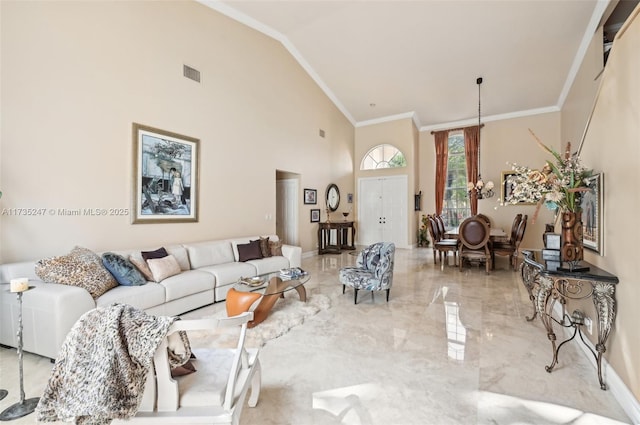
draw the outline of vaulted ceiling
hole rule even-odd
[[[584,0],[489,0],[347,1],[251,1],[237,0],[224,2],[199,0],[205,4],[277,39],[286,47],[356,126],[411,115],[422,130],[478,121],[478,92],[477,77],[483,77],[481,92],[483,121],[556,110],[561,107],[584,53],[604,14],[608,1]]]

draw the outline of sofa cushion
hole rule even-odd
[[[152,251],[141,251],[141,255],[144,260],[154,259],[166,257],[168,255],[169,255],[165,248],[163,247],[162,247]]]
[[[219,241],[204,242],[184,245],[189,255],[189,260],[192,268],[197,269],[206,266],[234,262],[235,259],[230,240],[223,240]]]
[[[131,286],[146,285],[146,279],[134,265],[127,259],[120,255],[110,252],[102,254],[102,262],[105,267],[114,277],[120,285]]]
[[[35,266],[35,270],[38,277],[45,282],[56,283],[81,287],[87,290],[95,300],[96,299],[119,284],[114,278],[105,268],[100,257],[92,251],[86,248],[78,247],[74,247],[70,253],[66,255],[43,259],[37,262]]]
[[[254,266],[247,262],[247,263],[232,262],[230,263],[221,264],[203,267],[197,270],[205,271],[214,275],[216,279],[215,286],[218,287],[237,282],[242,277],[256,276],[256,270]]]
[[[96,301],[96,306],[107,306],[113,303],[118,303],[127,304],[142,310],[146,310],[156,306],[166,303],[165,289],[162,285],[154,284],[148,284],[140,286],[117,286],[100,297]]]
[[[262,259],[262,253],[260,248],[260,244],[259,240],[255,240],[245,244],[237,244],[238,256],[238,261],[243,262],[250,260]]]
[[[181,273],[167,278],[158,283],[165,288],[165,297],[167,302],[205,291],[214,289],[215,283],[215,278],[212,274],[200,270],[182,271]]]
[[[188,253],[185,247],[180,245],[174,245],[170,246],[165,246],[167,253],[174,256],[180,266],[180,269],[183,271],[190,270],[191,268]]]
[[[177,261],[173,255],[168,255],[161,258],[152,258],[147,260],[147,263],[153,275],[155,282],[160,282],[165,279],[169,277],[174,276],[180,273],[181,271],[180,267]]]
[[[277,272],[281,269],[291,267],[287,258],[282,256],[271,256],[273,257],[258,259],[260,260],[251,260],[246,263],[253,265],[256,269],[256,274],[264,274],[268,273]]]

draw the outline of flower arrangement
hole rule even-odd
[[[543,144],[535,134],[529,129],[530,133],[536,140],[540,147],[552,155],[555,161],[547,160],[541,171],[524,166],[513,164],[511,169],[516,173],[509,178],[509,183],[513,185],[513,189],[510,195],[505,201],[512,204],[516,204],[520,202],[538,203],[533,219],[534,223],[540,207],[543,203],[548,209],[558,212],[563,211],[577,213],[580,209],[580,193],[590,190],[588,178],[592,175],[593,171],[583,166],[577,154],[571,154],[571,144],[568,142],[563,156],[551,148]]]

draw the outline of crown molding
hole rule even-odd
[[[356,128],[388,122],[404,119],[411,118],[418,129],[421,127],[418,116],[415,111],[414,111],[393,115],[381,117],[369,120],[356,122],[355,126]]]
[[[483,123],[531,116],[548,113],[559,112],[560,108],[557,106],[546,107],[533,109],[513,112],[488,116],[483,116],[482,119]],[[478,121],[476,117],[472,119],[469,119],[445,123],[426,126],[419,128],[419,132],[428,131],[434,131],[445,130],[449,128],[455,128],[476,125]]]
[[[195,0],[198,2],[218,12],[263,34],[280,42],[284,47],[294,58],[347,119],[352,125],[356,126],[356,121],[350,113],[325,83],[288,38],[281,33],[266,25],[218,0]]]
[[[281,43],[283,47],[287,50],[354,127],[361,127],[408,118],[411,118],[420,132],[474,125],[478,120],[470,119],[426,126],[422,126],[415,111],[408,112],[364,121],[357,121],[304,58],[291,41],[281,33],[219,0],[195,0],[200,3]],[[598,0],[590,21],[582,40],[580,47],[577,52],[556,106],[552,106],[491,116],[483,117],[484,122],[495,121],[560,111],[579,70],[589,45],[604,13],[611,0]]]

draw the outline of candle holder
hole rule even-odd
[[[18,342],[17,352],[18,356],[19,375],[20,383],[20,401],[10,406],[1,413],[0,414],[0,421],[7,421],[17,419],[33,412],[37,406],[40,397],[25,399],[23,371],[23,336],[22,307],[22,300],[23,292],[17,292],[17,297],[19,305],[18,328],[17,334]],[[35,287],[31,286],[27,290],[33,289]]]

